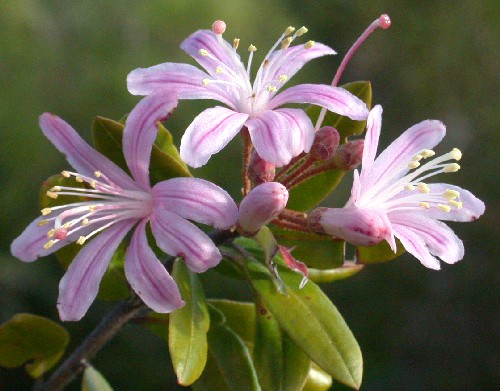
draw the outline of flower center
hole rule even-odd
[[[60,196],[76,196],[84,199],[79,202],[75,202],[41,209],[42,216],[47,216],[38,223],[39,226],[50,226],[47,232],[48,242],[44,243],[44,248],[48,249],[58,242],[72,236],[78,244],[82,245],[91,237],[120,221],[128,219],[139,219],[148,216],[151,212],[153,204],[152,195],[145,191],[125,190],[115,184],[99,170],[94,173],[94,178],[67,171],[63,171],[62,175],[66,178],[74,177],[76,182],[86,184],[86,187],[53,186],[46,194],[49,198],[56,199]]]

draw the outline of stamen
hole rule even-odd
[[[58,194],[54,192],[50,191],[48,191],[47,190],[46,195],[49,197],[53,199],[57,199],[58,198]]]
[[[273,86],[268,86],[267,88],[268,92],[273,93],[277,91],[277,87]]]
[[[248,47],[248,51],[250,52],[254,52],[257,51],[257,48],[252,44]]]
[[[459,161],[462,157],[462,152],[457,148],[453,148],[453,149],[450,153],[453,159],[457,161]]]
[[[240,41],[240,39],[238,38],[234,38],[233,43],[233,48],[236,50],[238,48]]]
[[[455,163],[451,163],[444,166],[443,171],[443,172],[447,173],[456,172],[460,169],[460,166],[459,165]]]
[[[67,178],[71,177],[70,176],[70,173],[67,171],[62,171],[61,174],[63,176]]]
[[[88,218],[84,218],[82,221],[81,225],[83,226],[87,226],[89,224],[89,220]]]
[[[428,185],[424,183],[419,183],[417,186],[418,191],[424,194],[428,194],[430,193],[430,189]]]
[[[76,176],[75,178],[76,182],[81,183],[85,182],[84,181],[82,177],[80,176]]]
[[[94,174],[94,175],[96,178],[100,178],[102,175],[103,174],[99,171],[95,171]]]
[[[282,83],[286,82],[286,81],[288,78],[288,76],[284,74],[282,75],[280,75],[279,78],[279,82]]]
[[[453,206],[457,207],[458,209],[462,209],[463,205],[463,203],[459,201],[451,200],[449,200],[448,203]]]
[[[413,162],[414,161],[418,161],[422,160],[423,156],[419,154],[418,154],[412,157]]]
[[[96,210],[97,209],[97,205],[90,205],[88,208],[88,210],[92,212]]]
[[[41,211],[42,215],[44,216],[50,214],[52,212],[51,208],[43,208]]]
[[[83,245],[84,244],[86,240],[85,236],[81,236],[77,239],[76,243],[80,245]]]
[[[205,49],[200,49],[199,52],[200,55],[205,57],[209,55],[209,52]]]
[[[451,208],[450,206],[442,204],[438,204],[437,207],[439,209],[445,212],[450,212]]]
[[[430,209],[430,204],[426,202],[420,202],[419,204],[422,208],[426,209]]]
[[[202,82],[203,86],[206,86],[212,82],[210,79],[204,79]]]
[[[281,47],[283,50],[287,49],[290,45],[292,41],[292,38],[290,37],[288,37],[284,39],[283,40],[281,43]]]
[[[252,43],[248,48],[249,53],[250,52],[248,61],[247,68],[246,70],[248,75],[250,75],[251,64],[252,62],[254,52],[258,50],[257,49]]]
[[[42,220],[38,222],[37,225],[39,227],[41,227],[46,225],[50,222],[47,220]]]
[[[313,47],[314,47],[315,43],[316,42],[311,40],[309,41],[304,45],[305,49],[309,49]]]
[[[53,240],[49,240],[48,242],[43,245],[43,248],[46,250],[48,250],[57,242]]]
[[[47,233],[47,237],[50,238],[52,238],[54,235],[56,231],[55,229],[50,229]]]
[[[226,28],[226,26],[225,22],[221,20],[216,20],[212,25],[212,30],[215,34],[220,35],[221,35],[225,32]]]
[[[218,66],[216,68],[216,73],[218,74],[222,74],[224,71],[222,67]]]
[[[460,196],[460,193],[457,191],[449,189],[446,189],[444,193],[443,194],[444,197],[450,200],[454,200],[456,198]]]
[[[92,180],[89,184],[91,187],[95,189],[96,187],[97,182],[94,180]]]
[[[296,35],[297,37],[302,35],[308,32],[308,29],[304,26],[303,26],[295,33],[295,37]]]
[[[290,26],[285,30],[284,35],[287,36],[291,34],[295,31],[295,27]]]
[[[435,155],[435,153],[434,151],[429,149],[426,149],[422,151],[421,150],[420,155],[424,158],[426,158],[431,157]]]
[[[420,166],[420,163],[417,161],[413,161],[409,163],[407,167],[408,167],[409,170],[414,169]]]
[[[59,186],[55,186],[51,188],[50,191],[53,192],[58,192],[62,190],[63,189]]]
[[[413,191],[415,188],[415,186],[411,184],[408,184],[404,186],[404,189],[409,191]]]

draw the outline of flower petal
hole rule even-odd
[[[82,248],[72,262],[63,278],[60,280],[59,289],[58,309],[61,320],[66,321],[76,321],[81,319],[85,314],[97,295],[100,282],[110,260],[123,238],[136,222],[128,220],[116,224],[98,235]]]
[[[445,127],[440,121],[434,120],[426,120],[411,127],[389,145],[379,156],[373,164],[369,174],[365,178],[364,189],[369,188],[374,185],[380,188],[385,187],[387,183],[392,183],[404,175],[408,170],[408,164],[415,155],[425,149],[431,149],[441,141],[445,135],[446,131]]]
[[[294,134],[299,132],[299,129],[295,128],[295,132],[289,132],[290,125],[289,116],[275,111],[268,110],[261,113],[258,117],[248,120],[246,124],[255,148],[261,158],[279,167],[288,164],[293,156],[292,151],[294,142],[293,141]]]
[[[197,116],[186,130],[181,140],[180,153],[182,159],[190,166],[196,168],[206,164],[210,156],[220,151],[241,129],[248,118],[248,114],[239,113],[223,107],[219,106],[205,110]]]
[[[176,283],[158,259],[148,244],[145,229],[146,221],[142,221],[135,230],[126,253],[125,272],[127,279],[134,290],[141,298],[145,304],[156,312],[163,313],[168,313],[184,305],[183,301]]]
[[[301,84],[287,89],[274,97],[269,103],[267,107],[270,110],[288,103],[309,103],[324,107],[331,111],[348,117],[355,120],[365,120],[369,112],[364,102],[343,88],[317,84]]]
[[[132,175],[140,186],[144,189],[150,189],[149,172],[149,166],[152,146],[157,135],[157,122],[166,119],[176,107],[177,103],[177,99],[175,95],[170,93],[162,92],[162,93],[150,95],[142,99],[129,114],[123,133],[123,152],[128,166]]]
[[[394,234],[400,241],[406,250],[408,252],[417,258],[422,264],[428,268],[436,270],[440,270],[440,265],[439,260],[432,256],[429,251],[423,239],[417,234],[413,231],[403,226],[399,225],[394,225]]]
[[[127,79],[127,85],[129,92],[135,95],[148,95],[166,89],[170,92],[176,94],[179,99],[214,99],[230,105],[231,101],[227,97],[225,91],[212,83],[204,87],[203,82],[209,75],[196,67],[188,64],[176,63],[164,63],[147,68],[138,68],[128,74]]]
[[[192,220],[221,229],[227,229],[236,223],[238,212],[238,208],[229,194],[224,190],[218,186],[208,181],[197,178],[174,178],[156,184],[153,189],[155,200],[155,206],[168,210],[178,215],[183,218]]]
[[[150,221],[151,228],[156,240],[158,246],[165,252],[171,255],[183,257],[189,268],[195,272],[203,272],[219,263],[222,257],[218,249],[208,236],[193,224],[176,214],[161,208],[156,208],[154,211]]]
[[[96,171],[100,171],[113,182],[122,188],[135,189],[140,189],[135,183],[124,171],[111,161],[93,148],[81,138],[73,128],[59,117],[49,113],[45,113],[40,116],[39,124],[44,134],[53,144],[57,149],[65,155],[67,160],[76,171],[81,174],[86,176],[93,177]]]
[[[462,208],[459,209],[454,207],[448,213],[435,208],[425,210],[426,214],[430,217],[435,219],[448,221],[467,222],[473,221],[479,218],[485,212],[485,206],[484,202],[477,198],[469,191],[450,184],[434,183],[428,185],[432,194],[433,193],[441,194],[448,190],[453,190],[458,192],[461,196],[456,200],[462,202]]]
[[[362,160],[362,168],[360,176],[361,182],[365,182],[365,178],[368,176],[375,159],[377,151],[381,129],[382,119],[382,108],[380,105],[376,105],[370,112],[367,121],[367,128],[364,145]]]
[[[273,110],[275,113],[279,113],[285,116],[289,123],[288,131],[290,132],[291,142],[291,149],[292,157],[295,157],[304,151],[308,153],[314,140],[315,133],[314,132],[314,127],[310,119],[302,109],[294,109],[286,108],[284,109]]]

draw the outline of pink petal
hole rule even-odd
[[[370,112],[367,121],[367,130],[364,142],[364,147],[362,161],[362,168],[360,176],[361,182],[365,182],[365,178],[369,175],[370,171],[375,159],[377,151],[381,129],[382,117],[382,108],[380,105],[376,105]]]
[[[165,63],[147,68],[138,68],[131,72],[127,77],[127,85],[129,92],[135,95],[149,95],[158,91],[167,89],[171,93],[176,94],[179,99],[214,99],[230,105],[231,101],[227,97],[225,91],[216,85],[212,84],[204,86],[202,81],[210,77],[208,74],[193,66],[188,64],[176,63]]]
[[[299,129],[295,128],[295,132],[290,131],[289,115],[282,114],[276,111],[267,110],[261,113],[258,117],[248,120],[246,124],[250,134],[252,141],[257,152],[261,158],[279,167],[288,164],[293,156],[292,151],[294,143],[293,138],[294,134],[300,133]]]
[[[457,186],[448,184],[434,183],[428,185],[432,193],[444,193],[447,189],[456,191],[460,193],[460,200],[463,204],[461,209],[454,207],[448,212],[441,211],[440,209],[432,208],[424,210],[425,214],[434,219],[449,221],[468,222],[478,219],[485,211],[485,204],[470,192]]]
[[[61,320],[66,321],[79,321],[85,314],[97,295],[100,282],[107,268],[108,263],[126,234],[132,227],[135,221],[125,221],[116,224],[98,235],[82,248],[70,265],[66,273],[59,283],[59,290],[58,309]]]
[[[161,207],[178,215],[183,218],[192,220],[221,229],[227,229],[236,223],[238,208],[231,197],[227,192],[211,182],[197,178],[174,178],[156,184],[153,189],[156,207]]]
[[[292,158],[303,152],[309,152],[310,149],[314,140],[315,133],[314,132],[314,127],[310,119],[302,109],[290,109],[286,108],[282,109],[274,110],[274,112],[284,115],[289,123],[288,131],[290,132],[291,142],[291,148]]]
[[[445,135],[446,131],[445,127],[440,121],[432,120],[427,120],[411,127],[389,145],[379,156],[373,164],[369,174],[366,178],[364,185],[366,189],[372,186],[383,187],[388,183],[400,178],[408,171],[407,167],[413,156],[425,149],[431,149],[440,142]]]
[[[189,268],[195,272],[203,272],[219,263],[222,257],[218,249],[208,236],[193,224],[176,214],[161,208],[156,208],[151,218],[150,222],[151,228],[157,244],[163,251],[171,255],[176,256],[183,257]]]
[[[176,283],[158,259],[151,249],[147,241],[145,226],[146,222],[142,221],[135,230],[126,253],[125,271],[127,279],[134,290],[141,298],[148,307],[159,313],[168,313],[184,305],[183,301]]]
[[[417,212],[403,213],[405,212],[396,212],[388,214],[393,224],[395,231],[403,232],[407,236],[407,231],[411,231],[416,236],[422,239],[430,254],[440,257],[445,262],[451,264],[455,263],[463,258],[464,254],[464,247],[462,242],[447,225],[439,221],[423,216]],[[402,226],[406,231],[401,229]]]
[[[395,225],[394,228],[394,235],[400,240],[406,251],[416,257],[425,267],[436,270],[440,270],[440,265],[439,260],[432,256],[423,239],[417,234],[413,231],[403,226]]]
[[[328,110],[348,117],[355,120],[365,120],[369,113],[365,103],[355,96],[343,88],[317,84],[302,84],[289,88],[275,96],[269,103],[267,107],[270,110],[288,103],[306,103],[313,104],[327,108]]]
[[[157,122],[166,119],[176,107],[177,103],[176,96],[170,93],[162,92],[164,93],[151,95],[142,99],[135,107],[128,116],[123,133],[123,152],[129,168],[132,175],[143,189],[150,189],[149,174],[149,165],[152,146],[157,135]]]
[[[229,143],[229,142],[241,129],[248,118],[248,114],[239,113],[223,107],[219,106],[205,110],[197,116],[186,130],[181,140],[180,153],[182,159],[190,166],[196,168],[206,164],[210,156],[218,152]]]
[[[96,171],[101,171],[109,179],[122,188],[135,189],[140,189],[131,178],[121,169],[107,158],[94,149],[82,139],[72,127],[60,118],[50,113],[45,113],[40,116],[39,124],[44,134],[53,144],[57,149],[65,155],[68,161],[78,173],[86,176],[93,177]]]

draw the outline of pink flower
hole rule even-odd
[[[58,305],[61,320],[78,320],[82,318],[97,295],[100,281],[112,256],[128,232],[133,231],[126,254],[125,274],[132,287],[148,306],[157,312],[170,312],[184,304],[176,284],[149,246],[146,233],[148,222],[159,248],[171,255],[182,256],[192,271],[202,272],[218,264],[221,259],[219,251],[209,237],[187,219],[227,230],[237,219],[237,206],[226,192],[212,183],[197,178],[174,178],[158,183],[151,188],[149,177],[150,154],[157,130],[156,122],[165,118],[174,108],[177,102],[176,97],[170,94],[158,94],[143,99],[129,115],[123,134],[123,151],[132,178],[116,165],[85,142],[70,125],[54,115],[46,113],[40,117],[40,125],[43,132],[74,168],[75,172],[63,171],[62,175],[87,184],[86,188],[56,186],[47,193],[49,197],[70,196],[84,197],[89,200],[71,203],[42,210],[42,216],[33,221],[11,245],[12,254],[27,263],[49,254],[72,242],[82,244],[99,233],[79,251],[60,283]]]
[[[195,118],[182,137],[180,150],[181,156],[191,167],[203,166],[212,155],[220,151],[244,126],[248,129],[253,144],[261,158],[277,166],[283,166],[303,151],[308,152],[314,139],[314,128],[311,121],[302,109],[278,107],[291,103],[305,103],[319,105],[329,110],[356,120],[365,120],[369,111],[362,101],[344,89],[320,84],[303,84],[291,87],[283,92],[277,93],[303,65],[314,58],[335,53],[332,49],[322,44],[311,41],[301,45],[289,46],[293,41],[308,30],[303,27],[292,34],[295,29],[288,27],[265,57],[252,84],[250,78],[251,62],[256,49],[252,44],[248,49],[250,53],[246,68],[236,51],[240,41],[236,38],[231,45],[221,37],[226,25],[217,20],[212,30],[200,30],[194,33],[181,44],[181,48],[201,65],[206,72],[188,64],[166,63],[143,69],[139,68],[131,72],[127,79],[129,92],[138,95],[148,95],[159,89],[167,88],[178,95],[179,99],[212,99],[224,103],[228,108],[219,106],[205,110]]]
[[[460,167],[451,160],[460,160],[461,152],[457,149],[436,158],[425,161],[434,155],[432,148],[440,142],[446,133],[445,126],[439,121],[427,120],[413,126],[405,132],[375,159],[381,127],[382,107],[375,106],[368,117],[367,130],[364,146],[361,173],[354,171],[354,181],[350,199],[343,209],[318,208],[310,214],[309,221],[312,229],[330,234],[348,241],[356,245],[369,246],[386,240],[396,252],[395,237],[399,239],[406,250],[417,258],[426,267],[437,270],[441,267],[437,257],[447,263],[452,264],[462,259],[464,254],[463,243],[447,225],[439,220],[467,222],[475,220],[484,213],[485,208],[484,203],[469,192],[456,186],[443,183],[427,184],[423,181],[437,174],[456,172]]]

